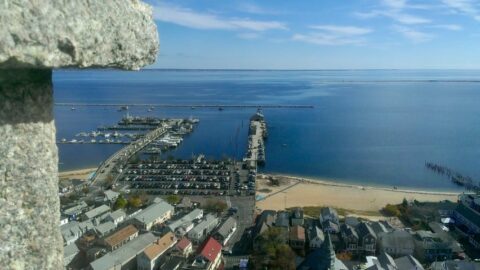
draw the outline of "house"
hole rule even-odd
[[[366,254],[374,255],[376,252],[376,247],[377,237],[375,233],[369,224],[370,223],[362,222],[356,227],[357,234],[359,239],[359,246],[358,250],[363,253]]]
[[[322,223],[326,221],[330,221],[334,223],[339,224],[339,219],[338,214],[336,210],[330,207],[325,207],[320,210],[320,214],[319,219],[321,224]]]
[[[171,218],[174,213],[174,207],[169,204],[165,202],[161,202],[159,203],[155,203],[149,206],[145,209],[140,212],[136,215],[135,215],[133,219],[135,224],[136,224],[142,229],[146,230],[150,230],[155,225],[163,223]]]
[[[94,230],[96,234],[100,237],[102,237],[115,230],[116,226],[112,221],[108,221],[106,222],[101,224],[94,227]]]
[[[119,193],[114,191],[109,189],[109,190],[104,191],[104,201],[110,204],[115,202],[119,196],[121,194]]]
[[[193,247],[192,243],[188,239],[184,237],[176,244],[175,249],[176,253],[177,253],[183,257],[188,257],[193,251]]]
[[[449,261],[434,262],[430,267],[431,270],[480,270],[480,263],[478,262],[465,261],[455,260],[447,260]]]
[[[307,233],[308,245],[310,249],[320,248],[322,245],[325,239],[325,238],[323,231],[318,227],[319,226],[313,225],[308,228]]]
[[[381,252],[385,252],[396,258],[409,255],[413,255],[415,247],[412,235],[408,232],[404,230],[394,230],[394,231],[383,234],[379,237],[378,241],[379,251]]]
[[[111,213],[110,213],[106,216],[105,220],[113,222],[114,224],[118,226],[118,224],[122,223],[125,219],[126,218],[126,214],[124,210],[120,209],[119,209],[115,211]]]
[[[289,235],[289,243],[292,248],[292,249],[303,250],[305,247],[306,240],[305,239],[305,230],[302,226],[296,225],[291,228]]]
[[[382,234],[387,233],[390,231],[382,222],[378,221],[373,221],[375,222],[370,222],[370,226],[373,230],[376,235],[379,236]]]
[[[180,219],[175,221],[168,225],[168,228],[178,236],[180,237],[183,236],[191,230],[194,226],[194,225],[193,221],[199,219],[203,218],[203,210],[201,209],[194,209],[189,213],[184,216]]]
[[[114,250],[134,239],[139,235],[139,231],[136,227],[132,225],[129,225],[119,230],[107,237],[103,239],[103,244],[110,250]]]
[[[214,270],[218,269],[219,266],[221,262],[222,253],[221,255],[222,245],[218,242],[212,237],[210,237],[198,248],[198,254],[195,259],[192,265],[195,269]]]
[[[217,226],[219,222],[218,218],[212,215],[213,214],[208,214],[197,225],[192,229],[188,232],[188,237],[194,242],[200,242]]]
[[[64,210],[63,209],[63,214],[67,216],[72,217],[75,219],[74,217],[79,216],[84,212],[84,210],[88,208],[88,205],[83,201],[82,201],[77,204]]]
[[[322,228],[324,232],[332,234],[340,233],[339,224],[334,222],[330,220],[325,220],[325,221],[321,223]]]
[[[284,228],[288,230],[290,222],[289,221],[290,216],[289,212],[285,211],[280,211],[282,212],[278,212],[276,218],[275,223],[275,227],[279,227]]]
[[[276,211],[270,210],[265,210],[256,218],[256,222],[253,231],[254,238],[255,238],[273,226],[276,219]]]
[[[159,264],[159,260],[162,255],[169,249],[174,246],[177,241],[176,236],[171,232],[169,232],[163,236],[149,246],[141,253],[137,257],[137,270],[153,270],[158,268]]]
[[[183,197],[178,205],[176,205],[176,208],[181,209],[191,209],[193,206],[193,204],[190,198],[188,197]]]
[[[75,243],[72,243],[64,247],[64,266],[67,267],[75,258],[79,253],[80,251]]]
[[[312,252],[308,254],[304,261],[297,267],[297,270],[348,270],[344,263],[336,257],[334,249],[328,232],[325,236],[325,240],[321,248],[315,248]]]
[[[383,252],[382,251],[378,257],[372,256],[367,256],[366,258],[365,269],[368,270],[397,270],[398,268],[394,260],[388,253]]]
[[[347,251],[353,254],[357,254],[359,247],[359,237],[354,227],[351,226],[344,223],[344,224],[341,225],[340,230],[341,237],[343,241],[344,246]]]
[[[395,262],[399,270],[424,270],[423,266],[422,265],[416,258],[411,255],[406,255],[408,256],[404,256],[397,259],[395,259]]]
[[[69,245],[74,242],[82,236],[82,235],[91,230],[95,228],[94,227],[91,221],[86,221],[82,222],[72,221],[60,227],[61,233],[65,243],[65,245]]]
[[[147,233],[141,235],[117,249],[90,263],[90,268],[93,270],[106,270],[129,269],[136,269],[137,266],[136,257],[146,249],[150,245],[158,239],[151,233]]]
[[[166,260],[160,267],[159,269],[162,270],[179,270],[182,265],[184,261],[184,259],[180,257],[175,256],[171,256],[166,259]]]
[[[458,225],[462,225],[466,227],[467,234],[480,234],[480,195],[464,194],[459,196],[458,204],[454,211],[453,217]]]
[[[384,252],[380,252],[380,254],[378,257],[370,256],[365,257],[367,261],[365,265],[365,270],[424,270],[423,266],[411,255],[404,256],[397,259],[393,259],[388,253]]]
[[[360,222],[357,217],[351,216],[346,216],[344,220],[344,223],[352,227],[356,227]]]
[[[297,226],[295,225],[303,226],[304,224],[304,212],[302,208],[296,208],[292,211],[291,218],[291,226]]]
[[[237,222],[235,218],[231,216],[230,216],[222,223],[213,236],[216,240],[220,242],[224,247],[235,232],[237,228]]]
[[[110,211],[111,210],[109,206],[105,205],[101,205],[101,206],[95,208],[89,211],[84,214],[84,218],[88,220],[91,219],[93,219],[101,215]]]
[[[61,215],[60,218],[60,222],[59,226],[65,225],[65,224],[69,223],[69,217],[67,216]]]
[[[451,259],[452,255],[452,249],[450,243],[444,241],[434,233],[427,231],[417,231],[413,236],[415,248],[415,257],[419,259],[424,262],[442,261]]]

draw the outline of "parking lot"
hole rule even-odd
[[[242,162],[234,162],[230,160],[219,161],[215,160],[206,160],[203,156],[195,159],[187,160],[142,161],[138,163],[131,163],[126,165],[120,178],[120,182],[125,185],[129,185],[131,189],[143,190],[152,195],[166,195],[170,194],[191,195],[212,195],[216,196],[233,195],[254,195],[255,191],[255,171],[246,169]]]

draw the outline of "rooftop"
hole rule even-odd
[[[162,254],[167,250],[176,242],[176,238],[172,232],[169,232],[144,250],[144,255],[151,260],[155,259]]]
[[[120,248],[94,261],[90,264],[93,270],[108,270],[112,269],[116,266],[122,265],[135,258],[139,254],[147,247],[158,238],[151,233],[146,233],[129,242]]]
[[[161,203],[156,203],[151,205],[136,215],[135,216],[134,218],[139,221],[145,224],[151,223],[159,217],[164,215],[165,214],[169,211],[174,211],[174,207],[169,204],[165,202],[159,202]]]
[[[297,226],[293,226],[290,231],[290,240],[296,240],[305,241],[305,230],[303,227],[296,225]]]
[[[105,205],[102,205],[89,211],[85,213],[86,217],[89,219],[93,218],[111,210],[109,206]]]
[[[223,237],[227,237],[229,235],[233,228],[235,228],[237,223],[235,217],[234,219],[231,215],[230,217],[226,219],[218,229],[217,232],[219,234]]]
[[[138,229],[134,226],[133,225],[129,225],[119,230],[111,235],[107,237],[106,237],[104,241],[110,246],[115,246],[131,236],[132,235],[136,233],[138,233]]]
[[[169,225],[167,226],[169,227],[171,231],[175,231],[178,227],[183,226],[186,224],[189,224],[195,219],[203,216],[203,210],[201,209],[194,209],[189,213],[184,216],[180,219],[173,222]]]
[[[183,251],[184,250],[189,246],[191,245],[191,241],[184,237],[184,238],[181,239],[176,245],[177,248]]]
[[[222,245],[213,238],[209,237],[199,249],[199,255],[212,263],[221,251],[222,247]]]

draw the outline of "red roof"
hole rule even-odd
[[[185,238],[183,238],[177,243],[176,247],[181,250],[183,251],[184,250],[190,245],[191,245],[191,243],[188,239],[184,237]]]
[[[200,255],[204,257],[206,259],[212,263],[221,251],[222,247],[222,245],[212,237],[209,237],[200,248]]]

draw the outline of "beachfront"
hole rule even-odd
[[[281,175],[260,175],[257,178],[257,198],[265,197],[255,203],[259,209],[265,209],[280,210],[292,207],[319,206],[328,206],[350,210],[354,213],[368,215],[375,215],[387,204],[396,204],[401,203],[404,198],[408,200],[429,201],[433,202],[446,200],[455,201],[457,200],[458,193],[450,192],[433,192],[417,190],[410,190],[390,189],[388,188],[337,183],[330,180],[320,179],[309,179],[297,177]],[[273,177],[281,182],[279,186],[272,186],[269,182],[269,177]]]

